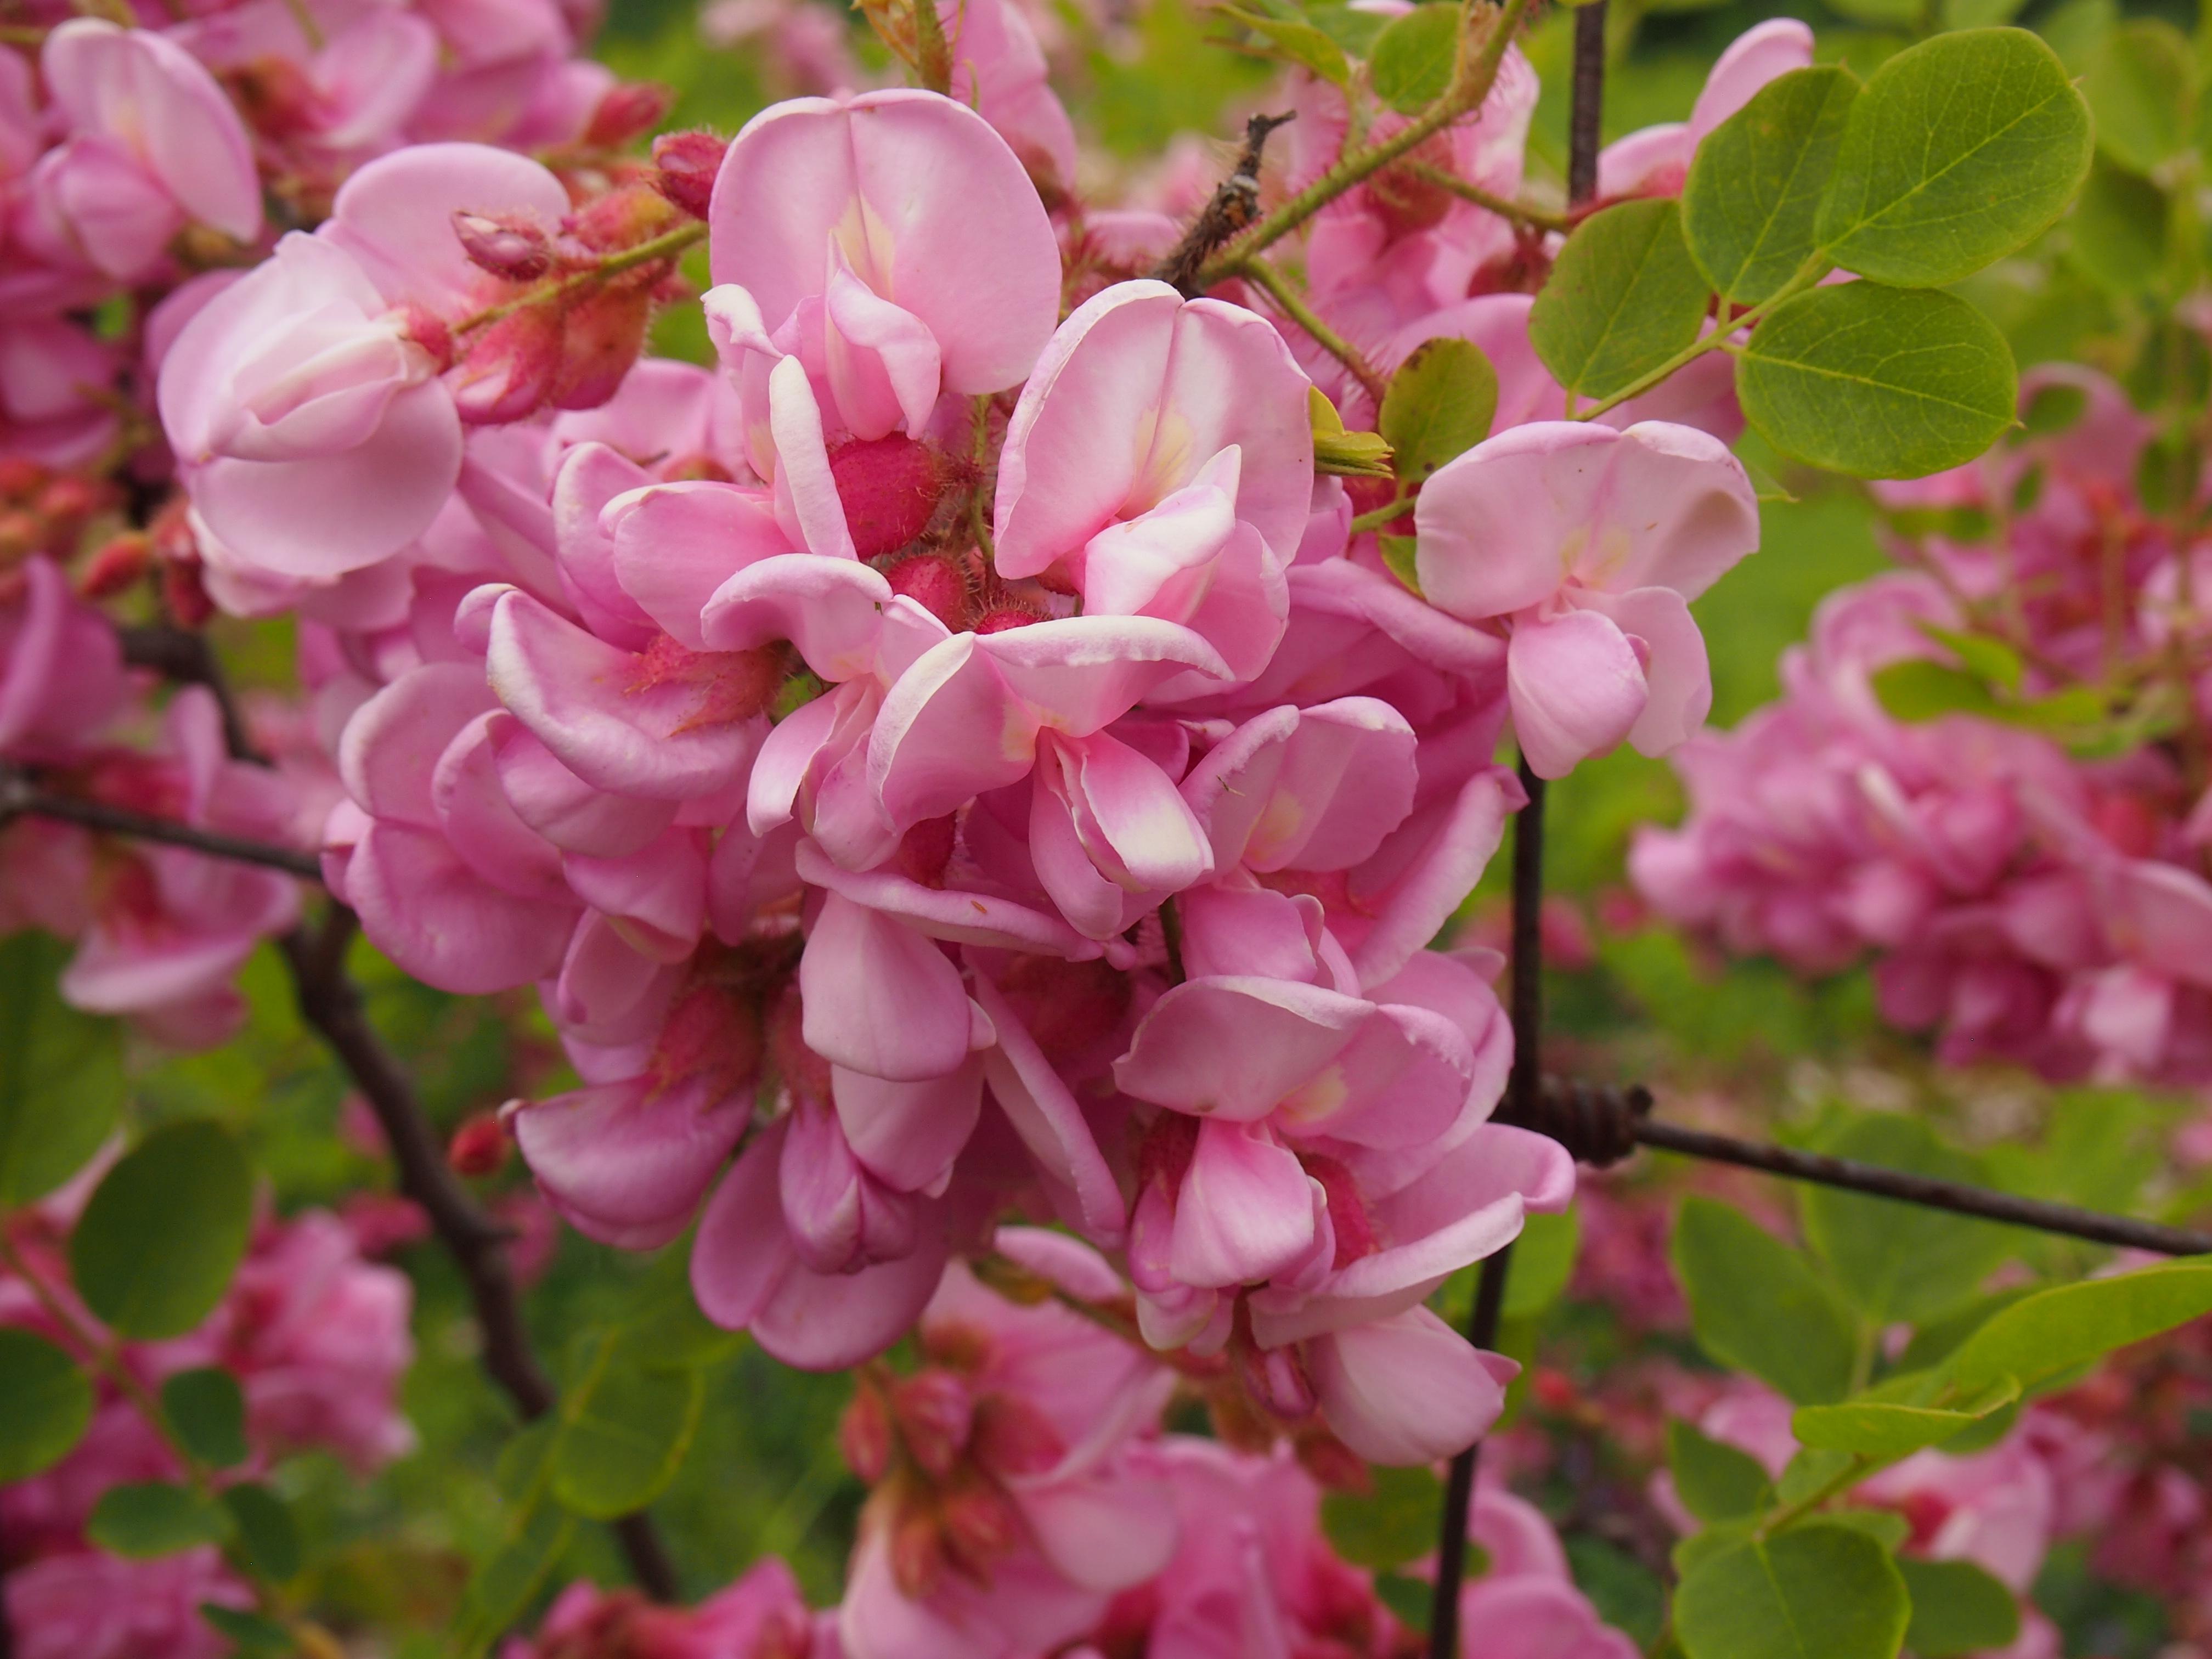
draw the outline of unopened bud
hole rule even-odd
[[[912,438],[895,434],[874,440],[848,442],[830,456],[831,471],[859,556],[866,559],[890,553],[915,540],[927,528],[945,491],[944,468],[933,448]]]
[[[597,147],[614,148],[627,144],[653,129],[665,118],[675,97],[671,88],[658,83],[640,82],[617,84],[602,95],[584,135],[586,143]]]
[[[447,1158],[450,1167],[459,1175],[474,1179],[495,1173],[507,1160],[511,1144],[497,1114],[487,1111],[472,1115],[457,1127],[448,1143]]]
[[[643,289],[613,289],[604,290],[570,309],[561,349],[559,368],[550,401],[565,410],[596,408],[611,399],[642,350],[652,308],[651,293]]]
[[[954,632],[963,630],[970,599],[966,576],[950,558],[936,554],[920,554],[900,562],[885,574],[894,592],[909,598]]]
[[[41,549],[46,530],[43,520],[32,513],[17,510],[0,512],[0,565],[10,565]]]
[[[1002,602],[988,609],[975,623],[973,631],[978,635],[988,635],[1028,626],[1044,620],[1043,613],[1027,606],[1014,603]]]
[[[551,396],[562,367],[563,330],[561,312],[549,305],[526,305],[491,324],[468,345],[453,388],[459,413],[465,422],[495,425],[523,419],[544,406]]]
[[[20,457],[0,458],[0,501],[19,504],[29,502],[41,491],[52,475],[48,468],[37,462]]]
[[[128,531],[112,538],[91,556],[78,582],[80,594],[93,601],[110,598],[131,587],[144,577],[154,559],[152,538],[143,531]]]
[[[1316,1398],[1294,1351],[1287,1346],[1267,1350],[1239,1343],[1236,1355],[1239,1374],[1249,1395],[1273,1417],[1292,1422],[1308,1416],[1316,1409]]]
[[[1317,1431],[1298,1435],[1294,1444],[1298,1462],[1325,1488],[1366,1495],[1372,1492],[1372,1478],[1368,1464],[1330,1432]]]
[[[948,1547],[964,1565],[980,1572],[1013,1547],[1020,1537],[1021,1524],[1010,1500],[994,1487],[976,1482],[945,1496],[942,1505],[943,1527]]]
[[[913,1601],[925,1600],[939,1584],[945,1567],[945,1538],[934,1516],[919,1504],[901,1514],[893,1524],[890,1553],[894,1581],[905,1596]]]
[[[891,1423],[889,1409],[880,1391],[868,1377],[861,1376],[839,1424],[840,1449],[850,1469],[863,1482],[872,1486],[883,1480],[889,1469],[891,1452]]]
[[[713,189],[729,142],[703,130],[662,135],[654,140],[652,154],[659,172],[652,180],[659,191],[680,210],[702,221],[707,217]]]
[[[957,842],[957,820],[950,814],[917,823],[902,836],[896,857],[900,872],[922,886],[940,889]]]
[[[954,1468],[968,1443],[973,1425],[974,1401],[965,1383],[955,1374],[943,1370],[931,1370],[902,1379],[892,1389],[890,1412],[908,1451],[921,1468],[933,1476],[942,1480]]]
[[[977,1405],[972,1443],[975,1461],[1000,1477],[1042,1474],[1057,1465],[1066,1455],[1067,1446],[1050,1420],[1034,1404],[1010,1395],[993,1395]]]
[[[586,258],[631,247],[675,227],[680,222],[678,209],[666,197],[648,183],[625,185],[594,198],[569,217],[566,226],[571,256]]]
[[[161,565],[163,600],[170,617],[179,624],[188,629],[200,628],[214,617],[216,608],[203,585],[201,566],[196,556],[189,560],[171,560]]]
[[[483,270],[513,282],[529,282],[544,274],[551,265],[551,252],[545,230],[518,215],[495,216],[456,209],[452,216],[455,233],[468,258]]]
[[[101,507],[103,493],[100,485],[93,480],[76,474],[64,474],[53,477],[39,493],[34,510],[49,521],[54,538],[67,541]]]

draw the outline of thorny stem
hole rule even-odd
[[[1553,212],[1495,195],[1445,169],[1419,160],[1408,160],[1399,164],[1406,173],[1424,182],[1454,194],[1493,214],[1535,231],[1566,233],[1574,227],[1571,215]]]
[[[1255,257],[1236,266],[1231,274],[1248,279],[1264,290],[1276,306],[1329,354],[1338,359],[1379,404],[1387,389],[1387,380],[1352,343],[1333,330],[1279,272],[1261,258]]]
[[[708,228],[704,222],[692,221],[631,246],[611,252],[586,268],[576,270],[543,288],[533,289],[475,313],[453,325],[452,331],[457,337],[495,322],[528,306],[564,302],[631,270],[659,261],[672,260],[706,238]]]
[[[1494,83],[1506,50],[1527,13],[1531,0],[1507,0],[1492,13],[1479,46],[1474,46],[1476,22],[1488,9],[1478,0],[1465,0],[1455,70],[1444,93],[1405,128],[1374,146],[1343,156],[1321,176],[1224,246],[1200,272],[1198,285],[1201,292],[1310,219],[1324,207],[1462,118],[1479,108]]]

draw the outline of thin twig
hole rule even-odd
[[[309,881],[320,881],[320,862],[313,854],[228,835],[79,797],[58,794],[38,788],[19,775],[0,769],[0,824],[17,816],[40,817],[74,823],[87,829],[175,846],[219,858],[274,869]]]
[[[215,693],[222,718],[227,746],[233,758],[264,766],[270,763],[252,742],[234,696],[204,635],[170,625],[118,627],[117,634],[125,663],[131,665],[153,669],[172,682],[204,685]]]
[[[1256,257],[1236,267],[1233,274],[1247,278],[1263,289],[1279,309],[1319,345],[1342,363],[1379,405],[1387,389],[1387,380],[1357,348],[1331,328],[1284,277],[1263,259]]]
[[[1515,817],[1512,888],[1510,1014],[1515,1042],[1514,1058],[1507,1085],[1506,1108],[1534,1112],[1542,1093],[1540,1042],[1542,1011],[1541,916],[1545,781],[1532,772],[1524,757],[1519,769],[1528,803]],[[1429,1659],[1457,1659],[1460,1588],[1464,1578],[1467,1531],[1480,1450],[1480,1439],[1452,1460],[1446,1485],[1429,1633]],[[1496,1340],[1510,1264],[1510,1244],[1484,1260],[1468,1329],[1469,1340],[1478,1348],[1491,1348]]]
[[[1248,119],[1243,148],[1231,174],[1218,186],[1176,247],[1152,272],[1155,279],[1171,284],[1187,298],[1197,297],[1209,284],[1200,282],[1200,274],[1212,253],[1253,222],[1258,213],[1261,169],[1267,140],[1274,131],[1295,118],[1294,113],[1274,116],[1256,113]]]
[[[1570,205],[1581,205],[1596,194],[1601,137],[1607,0],[1594,0],[1576,11],[1572,79],[1568,191]]]
[[[1440,188],[1493,214],[1534,231],[1565,233],[1573,228],[1573,217],[1495,195],[1445,169],[1414,158],[1399,162],[1400,170],[1422,181]]]

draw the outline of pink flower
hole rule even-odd
[[[1596,1610],[1573,1582],[1564,1549],[1541,1513],[1526,1501],[1493,1486],[1481,1486],[1471,1499],[1469,1537],[1486,1553],[1489,1565],[1462,1589],[1460,1620],[1466,1659],[1630,1659],[1641,1650],[1626,1633],[1603,1623]]]
[[[119,353],[82,328],[62,319],[27,318],[0,323],[0,455],[25,457],[60,469],[83,466],[94,462],[115,441],[120,428],[114,404],[99,394],[112,390],[122,364]]]
[[[70,759],[119,714],[126,694],[120,652],[112,628],[102,615],[75,597],[59,570],[44,556],[33,556],[20,569],[20,592],[0,604],[0,756],[16,760]]]
[[[1680,194],[1695,152],[1702,139],[1738,111],[1770,80],[1813,64],[1813,30],[1795,19],[1774,18],[1756,26],[1736,39],[1712,66],[1687,124],[1666,124],[1644,128],[1605,147],[1599,157],[1599,195],[1604,198]]]
[[[1070,118],[1048,81],[1046,61],[1036,33],[1018,0],[935,0],[952,65],[950,94],[954,100],[976,110],[1008,143],[1036,177],[1071,191],[1076,183],[1077,143]]]
[[[201,222],[240,243],[254,241],[261,228],[260,191],[247,137],[228,98],[206,69],[175,42],[149,30],[125,29],[97,18],[75,18],[52,30],[40,53],[40,70],[66,137],[35,167],[20,231],[39,254],[58,265],[83,261],[118,283],[141,281],[161,269],[171,239],[189,222]]]
[[[0,1585],[17,1653],[24,1659],[139,1659],[155,1653],[166,1659],[218,1659],[231,1645],[200,1613],[203,1602],[245,1610],[253,1605],[252,1591],[229,1571],[215,1547],[205,1547],[152,1559],[126,1560],[90,1549],[13,1565]]]
[[[1516,428],[1485,441],[1444,466],[1424,487],[1416,507],[1420,589],[1432,605],[1462,619],[1506,618],[1511,629],[1506,669],[1517,739],[1537,775],[1553,778],[1626,738],[1642,752],[1659,755],[1681,744],[1701,725],[1711,699],[1705,646],[1686,605],[1758,544],[1756,499],[1741,466],[1717,440],[1692,428],[1645,422],[1620,431],[1596,424],[1545,422]]]
[[[606,1591],[585,1580],[571,1584],[554,1601],[533,1638],[510,1638],[501,1649],[501,1659],[592,1659],[598,1655],[620,1653],[626,1659],[833,1659],[833,1638],[808,1610],[788,1565],[771,1557],[757,1563],[733,1583],[692,1607],[656,1607],[632,1590]]]

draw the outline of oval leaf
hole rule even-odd
[[[289,1508],[264,1486],[249,1482],[224,1490],[220,1499],[234,1525],[239,1552],[255,1577],[278,1583],[298,1575],[303,1563],[298,1530]]]
[[[1850,1527],[1815,1522],[1763,1540],[1750,1539],[1703,1556],[1687,1568],[1676,1594],[1675,1632],[1687,1659],[1892,1659],[1899,1650],[1911,1613],[1906,1587],[1887,1551],[1874,1537]]]
[[[2020,1607],[2008,1587],[1969,1560],[1899,1559],[1897,1564],[1912,1601],[1906,1641],[1918,1659],[1948,1659],[1951,1656],[1996,1651],[2009,1648],[2020,1634]]]
[[[1718,293],[1737,304],[1756,304],[1775,293],[1815,254],[1814,222],[1838,155],[1848,113],[1859,92],[1856,80],[1846,69],[1831,66],[1796,70],[1770,82],[1698,146],[1682,198],[1682,225],[1687,246],[1706,278]]]
[[[2048,1289],[1996,1311],[1952,1354],[1943,1370],[1960,1388],[1982,1388],[2009,1375],[2027,1389],[2118,1348],[2162,1333],[2212,1310],[2212,1261],[2193,1261],[2165,1264],[2124,1274]]]
[[[1919,1323],[1966,1302],[2010,1253],[2011,1235],[1996,1224],[1925,1206],[1824,1187],[1807,1187],[1800,1195],[1806,1242],[1830,1267],[1847,1297],[1875,1323]],[[1988,1176],[1979,1160],[1945,1146],[1919,1121],[1894,1114],[1869,1114],[1854,1118],[1820,1147],[1830,1154],[1917,1175],[1970,1184],[1985,1184]]]
[[[1856,1346],[1853,1325],[1837,1297],[1816,1275],[1808,1260],[1737,1211],[1710,1200],[1692,1196],[1683,1203],[1670,1253],[1690,1302],[1697,1340],[1717,1361],[1755,1373],[1798,1404],[1842,1400],[1849,1391]]]
[[[2121,166],[2144,174],[2189,148],[2195,116],[2196,91],[2191,47],[2184,36],[2168,22],[2148,18],[2133,20],[2112,30],[2090,63],[2081,89],[2094,116],[2097,147]]]
[[[660,1492],[678,1469],[697,1426],[705,1396],[704,1381],[698,1370],[645,1370],[616,1362],[582,1395],[565,1407],[563,1426],[553,1449],[552,1490],[562,1505],[591,1519],[613,1519],[641,1508]]]
[[[1369,79],[1376,95],[1395,110],[1407,114],[1418,113],[1443,94],[1449,81],[1457,47],[1459,8],[1447,3],[1421,4],[1390,22],[1376,37],[1369,53]]]
[[[219,1301],[245,1251],[252,1216],[252,1171],[233,1136],[211,1121],[191,1121],[158,1129],[109,1170],[94,1194],[70,1241],[70,1264],[76,1284],[88,1307],[117,1333],[142,1340],[179,1336],[199,1324]]]
[[[42,933],[26,931],[0,943],[0,1210],[27,1205],[52,1190],[83,1166],[112,1133],[125,1097],[121,1046],[115,1022],[85,1015],[59,1000],[58,978],[70,955],[69,946]]]
[[[1754,1515],[1768,1496],[1771,1484],[1765,1467],[1745,1451],[1707,1437],[1692,1425],[1679,1420],[1668,1424],[1667,1459],[1677,1498],[1692,1516],[1711,1526]]]
[[[1412,1467],[1373,1468],[1370,1492],[1330,1492],[1322,1498],[1321,1518],[1323,1530],[1339,1556],[1353,1565],[1386,1571],[1434,1553],[1436,1547],[1437,1516],[1443,1497],[1441,1483],[1427,1468]]]
[[[1739,361],[1737,388],[1746,415],[1777,447],[1798,459],[1864,478],[1912,478],[1960,465],[1984,452],[2012,422],[2017,392],[2017,372],[2004,337],[1972,307],[1949,295],[1856,283],[1816,289],[1784,302],[1753,331]]]
[[[101,1495],[87,1522],[86,1532],[90,1540],[112,1553],[132,1559],[153,1558],[221,1540],[226,1531],[226,1515],[208,1500],[184,1486],[164,1481],[116,1485]]]
[[[2166,256],[2170,207],[2168,195],[2149,179],[2116,167],[2100,157],[2093,169],[2068,226],[2072,258],[2089,279],[2108,293],[2124,297],[2148,292],[2157,283]]]
[[[1532,343],[1555,379],[1572,394],[1601,399],[1620,391],[1693,343],[1707,312],[1710,290],[1683,238],[1680,206],[1671,199],[1645,199],[1617,204],[1589,217],[1571,236],[1528,315]]]
[[[1380,434],[1391,448],[1398,477],[1412,484],[1424,481],[1442,465],[1488,436],[1498,396],[1498,378],[1486,356],[1472,343],[1452,337],[1430,340],[1416,349],[1392,376],[1382,403],[1377,421]]]
[[[0,1328],[0,1485],[24,1480],[52,1466],[75,1448],[88,1426],[94,1404],[90,1383],[69,1355],[48,1340],[26,1330]]]
[[[220,1469],[244,1462],[249,1450],[245,1435],[245,1402],[236,1379],[221,1368],[207,1367],[177,1372],[163,1382],[161,1396],[163,1411],[181,1443],[200,1461]]]
[[[1851,108],[1816,232],[1829,258],[1846,269],[1891,284],[1926,288],[1957,281],[2032,240],[2061,215],[2086,174],[2093,146],[2087,108],[2051,48],[2025,30],[1999,27],[1941,34],[1892,58],[1871,77]]]
[[[1976,1395],[1971,1401],[1958,1407],[1936,1407],[1869,1398],[1801,1408],[1793,1416],[1793,1431],[1801,1444],[1808,1449],[1856,1452],[1882,1459],[1902,1457],[1923,1448],[1940,1444],[2018,1399],[2021,1389],[2014,1379],[2005,1376]]]

